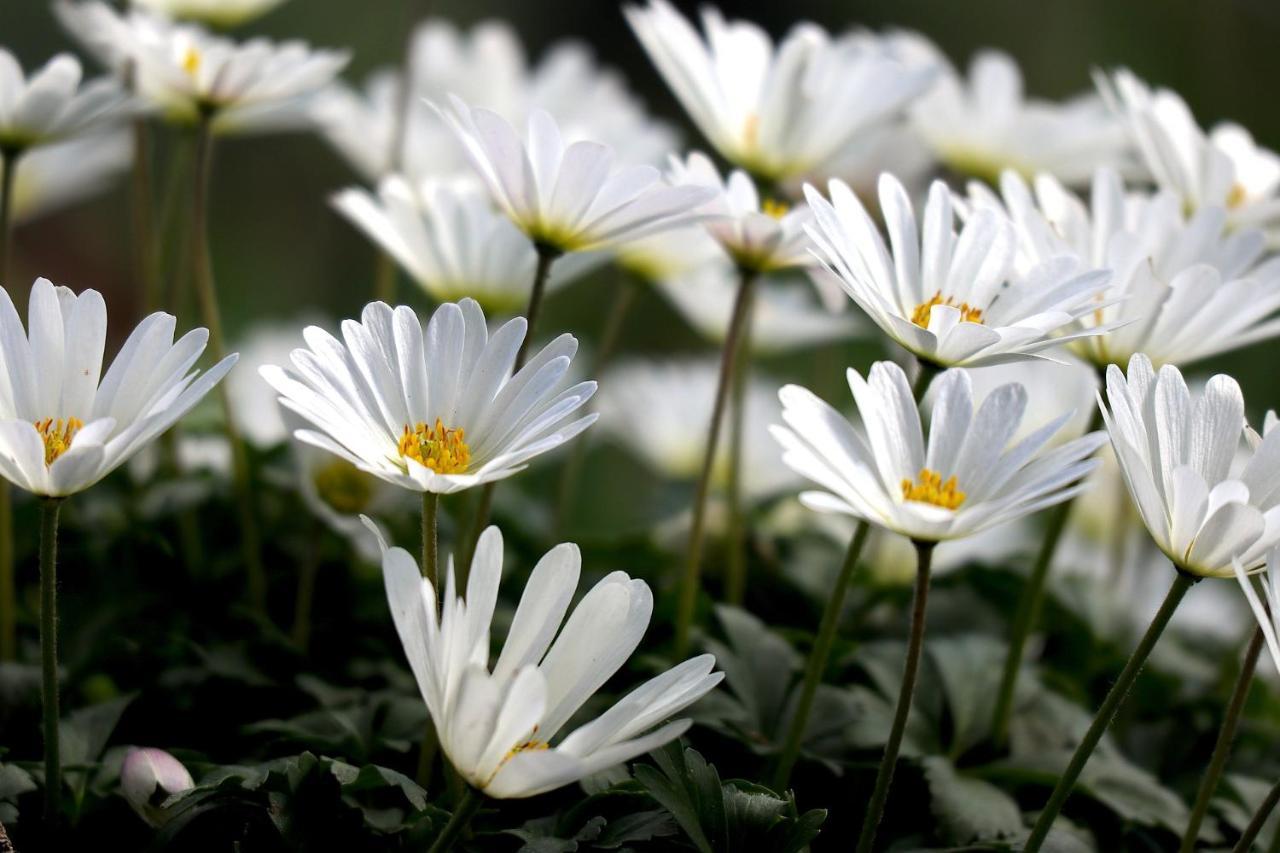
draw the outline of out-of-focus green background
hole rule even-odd
[[[1246,125],[1264,145],[1280,146],[1280,112],[1276,108],[1274,81],[1280,77],[1280,4],[1267,0],[1125,0],[950,2],[946,0],[878,0],[847,3],[763,0],[720,5],[726,15],[751,18],[779,35],[797,20],[808,18],[834,30],[854,26],[918,28],[964,66],[974,50],[988,45],[1012,53],[1023,67],[1028,92],[1048,97],[1068,96],[1090,86],[1089,69],[1125,64],[1152,82],[1173,87],[1184,95],[1203,125],[1228,117]],[[213,203],[214,257],[231,335],[248,324],[318,310],[338,317],[355,313],[371,294],[372,248],[325,203],[329,192],[355,181],[355,176],[319,137],[303,134],[228,140],[219,150]],[[373,68],[398,62],[406,20],[423,9],[463,24],[495,16],[512,21],[533,58],[556,39],[571,37],[590,42],[604,62],[620,69],[656,113],[684,125],[683,115],[629,32],[616,3],[585,0],[433,0],[291,0],[242,31],[353,49],[347,78],[360,81]],[[94,286],[108,295],[115,335],[122,334],[140,309],[140,289],[130,281],[128,192],[125,183],[98,199],[34,222],[19,231],[14,281],[24,288],[36,274],[79,288]],[[71,46],[43,0],[0,0],[0,41],[28,68]],[[1195,372],[1226,370],[1242,379],[1253,414],[1280,403],[1272,365],[1279,344],[1265,344],[1197,367]],[[590,335],[605,304],[596,279],[580,282],[551,304],[544,330],[567,327]],[[697,339],[670,335],[669,310],[655,298],[644,301],[641,313],[666,331],[646,336],[644,320],[632,324],[631,348],[694,347]],[[679,3],[686,12],[696,12],[696,3]]]

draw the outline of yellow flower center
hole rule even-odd
[[[909,479],[904,478],[901,483],[904,498],[907,500],[928,503],[951,510],[957,509],[966,499],[966,492],[959,491],[957,479],[954,475],[943,482],[940,473],[923,467],[914,483]]]
[[[1242,205],[1247,199],[1248,194],[1246,189],[1241,183],[1234,183],[1226,199],[1226,206],[1233,209]]]
[[[193,46],[188,46],[185,50],[183,54],[181,65],[184,71],[191,77],[195,77],[199,70],[202,61],[202,57],[198,49]]]
[[[776,220],[780,220],[787,215],[791,207],[785,202],[770,198],[766,198],[761,205],[761,211],[766,215]]]
[[[470,450],[464,439],[464,430],[447,428],[438,417],[433,427],[421,422],[412,427],[406,425],[398,447],[401,457],[413,459],[434,472],[441,474],[455,474],[465,472],[470,462]]]
[[[930,299],[917,305],[913,311],[911,318],[912,323],[922,328],[928,328],[932,309],[935,305],[945,305],[957,308],[961,315],[961,321],[980,324],[984,322],[984,309],[972,306],[963,302],[957,305],[952,297],[943,298],[940,292],[934,294]]]
[[[313,481],[318,494],[323,501],[338,512],[347,515],[355,515],[365,510],[373,497],[373,486],[370,476],[361,471],[345,459],[336,458],[314,472]]]
[[[70,448],[75,435],[84,425],[83,421],[72,416],[66,419],[56,419],[50,418],[33,423],[43,439],[46,465],[50,465]]]

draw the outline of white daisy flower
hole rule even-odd
[[[1043,172],[1054,175],[1066,184],[1085,184],[1099,166],[1133,169],[1130,141],[1124,125],[1096,94],[1088,94],[1060,103],[1024,97],[1022,75],[1014,59],[1001,51],[985,50],[973,56],[966,79],[948,64],[929,93],[915,102],[910,112],[913,125],[943,163],[959,174],[975,176],[994,183],[1003,170],[1012,169],[1027,177]]]
[[[130,162],[132,149],[128,132],[122,129],[78,137],[38,148],[25,154],[14,174],[12,212],[15,223],[29,221],[64,208],[105,191],[127,169]],[[4,167],[0,163],[0,176]]]
[[[104,78],[83,82],[81,62],[68,53],[58,54],[29,76],[25,75],[20,65],[8,50],[0,47],[0,149],[17,152],[48,144],[123,120],[132,108],[127,95],[115,80]]]
[[[1263,634],[1274,665],[1280,670],[1280,576],[1280,548],[1272,548],[1265,558],[1265,569],[1261,574],[1262,597],[1258,595],[1249,571],[1238,557],[1232,559],[1233,570],[1253,614]]]
[[[265,14],[281,4],[285,0],[131,0],[132,5],[169,18],[191,20],[219,28],[230,28],[240,25]]]
[[[443,598],[421,574],[413,558],[401,548],[384,548],[383,567],[388,600],[399,637],[447,758],[467,784],[489,796],[501,799],[529,797],[559,788],[658,748],[683,734],[691,724],[687,719],[663,723],[714,688],[724,675],[712,672],[714,657],[708,654],[693,658],[635,688],[601,715],[559,736],[570,719],[624,664],[637,647],[651,619],[652,595],[647,584],[622,572],[611,572],[589,590],[565,620],[579,580],[581,557],[577,546],[563,543],[546,554],[531,572],[501,652],[490,668],[490,636],[503,562],[503,539],[497,527],[491,527],[479,538],[464,598],[457,595],[451,560]]]
[[[612,251],[615,263],[642,281],[656,283],[686,275],[712,264],[724,265],[724,253],[720,246],[701,225],[664,231],[620,244]]]
[[[446,181],[427,179],[415,190],[403,176],[389,176],[380,182],[376,195],[361,188],[348,188],[333,197],[334,206],[403,267],[416,283],[440,303],[471,296],[489,313],[510,314],[521,311],[527,305],[538,254],[526,236],[502,213],[494,209],[486,192],[469,179]],[[605,254],[575,252],[554,265],[548,285],[552,290],[577,278],[607,260]]]
[[[774,426],[773,433],[784,449],[784,462],[827,491],[802,493],[801,500],[813,510],[850,515],[917,541],[934,542],[965,537],[1072,498],[1082,490],[1080,483],[1098,463],[1090,457],[1106,438],[1094,432],[1046,451],[1047,442],[1073,417],[1069,410],[1019,440],[1013,440],[1026,410],[1027,392],[1019,383],[1009,383],[990,393],[975,411],[971,378],[966,371],[948,370],[934,381],[935,403],[927,441],[905,372],[893,362],[877,362],[866,379],[849,369],[848,378],[863,426],[860,430],[808,390],[790,384],[779,391],[786,426]]]
[[[691,152],[684,161],[673,155],[670,161],[669,178],[676,186],[704,188],[708,194],[699,212],[706,216],[705,227],[739,268],[758,272],[766,272],[810,263],[809,242],[804,230],[811,217],[809,209],[803,205],[794,207],[770,198],[762,199],[752,178],[743,170],[734,170],[724,178],[708,157],[700,152]]]
[[[1209,206],[1225,208],[1232,226],[1256,226],[1265,228],[1274,241],[1280,234],[1280,155],[1256,145],[1246,129],[1230,122],[1219,123],[1207,134],[1201,129],[1184,100],[1170,89],[1153,89],[1125,68],[1110,75],[1097,75],[1096,81],[1105,99],[1124,119],[1146,165],[1159,187],[1173,193],[1188,212]]]
[[[1086,267],[1109,267],[1112,273],[1106,302],[1080,318],[1083,327],[1112,326],[1108,334],[1075,339],[1070,346],[1082,357],[1097,365],[1124,364],[1136,353],[1146,354],[1155,364],[1185,364],[1280,335],[1280,260],[1266,257],[1265,237],[1256,229],[1228,229],[1228,217],[1221,207],[1204,207],[1187,217],[1175,195],[1164,191],[1151,195],[1127,193],[1119,174],[1105,169],[1096,172],[1088,205],[1047,175],[1036,178],[1033,191],[1014,173],[1002,175],[1000,200],[983,185],[970,188],[975,207],[994,207],[1011,215],[1019,234],[1020,265],[1026,267],[1053,258],[1072,254]]]
[[[691,211],[711,199],[712,191],[704,187],[666,185],[656,167],[641,164],[617,165],[613,150],[590,139],[567,143],[555,121],[546,111],[535,110],[530,116],[524,141],[501,115],[486,109],[471,107],[457,97],[450,97],[450,109],[441,111],[465,149],[474,169],[488,188],[493,199],[541,250],[562,253],[602,248],[691,223]]]
[[[291,370],[269,365],[259,372],[281,394],[280,402],[309,422],[312,428],[294,432],[295,438],[334,453],[360,469],[411,491],[445,494],[507,477],[522,470],[533,457],[559,446],[597,420],[595,414],[564,422],[594,394],[596,382],[582,382],[558,392],[578,345],[574,337],[565,333],[546,346],[511,377],[510,372],[526,331],[525,318],[514,318],[489,335],[483,311],[473,299],[440,305],[424,332],[413,309],[376,302],[365,307],[361,322],[344,321],[341,340],[313,325],[304,331],[307,347],[293,351]]]
[[[798,24],[777,47],[763,29],[745,20],[726,21],[715,8],[703,9],[701,34],[666,0],[651,0],[647,6],[628,5],[623,12],[653,62],[701,133],[725,159],[765,180],[776,181],[805,174],[824,165],[860,133],[896,116],[910,100],[926,90],[934,74],[933,67],[903,60],[892,41],[862,31],[833,39],[813,23]]]
[[[54,0],[53,11],[67,33],[105,67],[122,78],[134,76],[131,59],[135,42],[161,42],[176,25],[167,18],[131,6],[123,11],[101,0]]]
[[[30,294],[29,333],[25,330],[6,290],[0,300],[0,474],[11,483],[38,496],[65,497],[90,488],[171,426],[201,400],[231,368],[238,356],[230,355],[202,375],[192,369],[204,350],[209,332],[196,328],[174,343],[175,317],[158,312],[147,317],[131,333],[104,376],[101,372],[107,327],[106,306],[97,291],[87,290],[78,295],[43,278],[36,281]]]
[[[1256,450],[1234,464],[1245,433],[1244,401],[1238,384],[1228,375],[1215,375],[1194,399],[1177,367],[1166,365],[1156,373],[1150,360],[1140,354],[1130,359],[1127,376],[1117,365],[1107,368],[1107,406],[1103,406],[1104,420],[1129,492],[1153,541],[1180,570],[1199,576],[1232,577],[1232,559],[1238,559],[1248,572],[1260,568],[1266,549],[1280,541],[1280,431],[1268,435]]]
[[[888,227],[889,247],[857,196],[840,180],[829,183],[830,202],[809,184],[804,188],[816,221],[806,227],[827,270],[838,278],[848,295],[888,335],[923,362],[940,367],[975,367],[1041,357],[1040,352],[1076,338],[1104,333],[1108,327],[1076,328],[1078,319],[1096,310],[1099,296],[1106,290],[1109,272],[1083,266],[1070,255],[1051,259],[1020,275],[1013,275],[1016,246],[1014,225],[1003,215],[987,208],[976,211],[957,233],[951,193],[942,182],[934,182],[919,227],[904,188],[892,175],[883,175],[880,182],[880,207]]]

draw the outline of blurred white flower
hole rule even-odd
[[[12,203],[14,220],[20,222],[32,220],[103,192],[129,165],[131,154],[131,145],[128,133],[122,129],[74,138],[38,148],[24,155],[16,172]],[[0,163],[0,176],[4,167]]]
[[[951,191],[939,181],[930,190],[920,229],[903,185],[886,173],[880,181],[880,205],[890,239],[887,247],[878,227],[854,193],[840,180],[829,183],[830,203],[811,185],[804,188],[816,221],[806,227],[827,270],[836,276],[848,294],[888,336],[924,362],[941,367],[975,367],[1043,357],[1040,353],[1078,337],[1101,334],[1107,327],[1078,328],[1075,321],[1096,309],[1098,296],[1107,288],[1108,272],[1085,266],[1069,255],[1052,259],[1014,276],[1016,245],[1014,225],[1001,213],[984,207],[973,213],[957,233]]]
[[[966,79],[939,56],[946,69],[928,93],[913,104],[910,112],[913,125],[949,169],[994,183],[1002,171],[1010,168],[1028,178],[1043,171],[1068,184],[1086,183],[1100,165],[1132,170],[1134,157],[1124,124],[1096,94],[1088,94],[1060,103],[1024,97],[1022,76],[1014,59],[1003,52],[987,50],[973,56]]]
[[[620,164],[609,146],[588,139],[567,143],[554,119],[545,111],[535,110],[530,116],[523,140],[506,120],[493,111],[470,105],[451,95],[448,109],[441,112],[466,150],[472,166],[488,188],[493,199],[534,243],[546,250],[561,253],[599,249],[691,223],[691,211],[711,199],[713,191],[702,186],[669,186],[655,167],[643,164]]]
[[[685,719],[658,725],[701,698],[722,680],[711,654],[695,657],[640,685],[602,714],[559,737],[571,717],[624,665],[642,639],[652,613],[652,594],[645,582],[613,571],[591,588],[565,620],[579,580],[582,558],[576,545],[562,544],[549,551],[531,571],[501,652],[490,669],[490,636],[503,562],[503,539],[497,527],[491,527],[479,538],[464,599],[457,594],[451,559],[443,597],[421,575],[413,558],[404,549],[383,547],[383,568],[388,600],[398,634],[447,758],[467,784],[497,799],[532,797],[574,782],[658,748],[685,733],[691,722]]]
[[[172,18],[193,20],[219,28],[234,27],[265,14],[281,4],[285,0],[130,0],[133,6],[141,8]]]
[[[1231,577],[1234,558],[1251,571],[1260,568],[1265,551],[1280,540],[1280,432],[1273,432],[1241,463],[1235,461],[1245,435],[1244,400],[1237,382],[1227,375],[1215,375],[1194,399],[1177,367],[1165,365],[1156,374],[1149,359],[1139,353],[1130,360],[1127,375],[1115,364],[1107,368],[1107,406],[1102,409],[1108,432],[1131,497],[1156,546],[1180,569],[1199,576]]]
[[[820,168],[812,170],[805,178],[815,183],[824,183],[834,178],[842,180],[850,186],[868,206],[878,205],[877,188],[882,173],[891,173],[903,184],[911,198],[917,202],[923,200],[936,166],[932,151],[904,119],[890,123],[885,123],[860,134]],[[788,196],[801,197],[803,180],[787,181]]]
[[[1231,225],[1263,227],[1273,241],[1280,239],[1280,155],[1256,145],[1246,129],[1229,121],[1218,124],[1207,134],[1201,129],[1184,100],[1170,89],[1153,89],[1125,68],[1108,75],[1099,73],[1095,78],[1102,95],[1125,121],[1144,161],[1159,187],[1174,194],[1188,213],[1207,207],[1225,208]]]
[[[743,170],[733,170],[725,179],[706,155],[700,152],[692,152],[684,160],[672,155],[669,173],[670,180],[679,187],[705,189],[706,195],[698,212],[706,216],[705,227],[739,268],[757,273],[804,265],[812,261],[804,226],[812,218],[808,208],[802,205],[795,207],[771,198],[761,199],[754,180]]]
[[[703,226],[697,225],[657,233],[620,244],[613,251],[615,263],[642,281],[656,283],[691,273],[707,264],[724,263],[724,252]]]
[[[360,469],[413,492],[450,493],[516,474],[534,457],[559,446],[595,422],[595,414],[564,422],[595,393],[595,382],[581,382],[558,392],[578,344],[568,333],[553,340],[511,377],[510,372],[526,330],[525,318],[512,319],[490,335],[483,312],[473,299],[440,305],[424,332],[413,309],[376,302],[365,307],[361,323],[349,319],[342,324],[342,341],[314,325],[303,332],[308,347],[293,351],[291,370],[268,365],[259,372],[279,393],[281,403],[308,421],[312,428],[295,431],[296,438],[339,456]]]
[[[597,407],[600,417],[600,428],[657,472],[669,478],[692,481],[698,477],[703,461],[706,437],[701,430],[689,430],[689,424],[709,423],[718,379],[718,363],[710,360],[680,361],[635,361],[614,366],[603,379]],[[750,498],[765,498],[798,481],[796,475],[782,463],[767,427],[779,419],[781,412],[776,393],[777,385],[754,373],[746,390],[741,474],[743,493]],[[729,474],[729,448],[722,443],[713,465],[713,485],[725,485]]]
[[[1118,174],[1105,168],[1095,174],[1089,206],[1048,175],[1036,178],[1033,194],[1022,179],[1009,171],[1002,176],[1000,200],[982,184],[970,188],[976,209],[995,208],[1010,215],[1017,228],[1021,267],[1070,254],[1086,268],[1110,268],[1111,276],[1105,301],[1079,318],[1083,328],[1114,327],[1106,334],[1075,339],[1070,346],[1082,357],[1098,365],[1125,364],[1134,353],[1143,353],[1157,364],[1185,364],[1280,335],[1280,259],[1265,256],[1265,238],[1257,229],[1229,229],[1225,212],[1220,207],[1204,207],[1187,217],[1175,196],[1165,191],[1150,195],[1127,193]]]
[[[820,167],[860,133],[896,116],[904,106],[928,87],[935,68],[900,57],[893,40],[860,31],[833,39],[811,22],[799,24],[776,47],[765,30],[746,20],[726,21],[715,8],[702,10],[702,35],[666,0],[650,0],[647,6],[629,5],[624,8],[628,21],[657,68],[704,137],[730,162],[765,180],[776,181],[805,174]]]
[[[522,311],[527,303],[538,255],[530,241],[504,214],[494,209],[486,192],[471,179],[462,178],[446,181],[427,179],[416,189],[402,176],[389,176],[380,182],[376,195],[360,188],[349,188],[334,196],[333,205],[407,271],[413,280],[439,303],[471,296],[489,313],[510,314]],[[603,253],[574,252],[553,266],[548,287],[553,289],[580,276],[608,259]]]
[[[148,316],[132,331],[104,376],[101,372],[107,327],[106,308],[101,296],[91,289],[78,294],[39,278],[31,289],[29,333],[25,331],[6,289],[0,296],[0,359],[3,363],[0,385],[0,475],[15,485],[39,496],[67,496],[91,487],[166,430],[205,396],[237,361],[232,354],[201,375],[192,369],[204,350],[209,333],[203,328],[193,330],[174,343],[175,317],[160,312]]]
[[[120,783],[123,796],[140,816],[152,826],[160,826],[166,819],[162,805],[171,796],[194,788],[194,781],[185,766],[168,752],[160,749],[130,747],[121,766]]]
[[[0,48],[0,149],[16,153],[55,142],[122,121],[133,108],[128,96],[115,80],[103,77],[83,83],[81,63],[74,56],[65,53],[56,55],[43,66],[27,76],[8,49]]]
[[[827,490],[802,493],[801,500],[813,510],[850,515],[917,541],[935,542],[965,537],[1072,498],[1081,490],[1080,482],[1098,463],[1089,457],[1106,438],[1095,432],[1046,450],[1050,438],[1066,424],[1072,413],[1065,412],[1018,441],[1014,437],[1026,411],[1027,391],[1018,383],[1008,383],[989,393],[975,412],[972,379],[967,371],[950,369],[933,382],[936,396],[926,444],[920,414],[903,370],[891,362],[877,362],[866,380],[850,368],[848,378],[863,426],[861,431],[808,390],[790,384],[779,391],[785,425],[772,428],[789,466]]]

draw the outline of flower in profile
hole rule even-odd
[[[168,797],[194,788],[194,781],[185,766],[168,752],[157,748],[144,748],[130,747],[121,766],[120,778],[121,790],[126,800],[143,819],[153,826],[160,826],[166,819],[163,806]]]
[[[451,95],[449,108],[440,111],[465,149],[471,163],[495,201],[540,250],[556,254],[602,248],[691,223],[691,211],[708,201],[714,193],[705,187],[667,185],[656,167],[645,164],[618,164],[610,147],[587,139],[567,144],[552,116],[541,109],[531,112],[523,141],[508,122],[493,111],[472,106]]]
[[[955,172],[995,183],[1002,171],[1009,168],[1028,178],[1039,173],[1051,174],[1068,185],[1087,183],[1097,168],[1106,166],[1131,170],[1135,164],[1125,126],[1096,94],[1091,93],[1060,103],[1024,97],[1022,75],[1014,59],[1001,51],[979,51],[971,61],[967,80],[940,57],[946,69],[929,92],[914,103],[910,111],[913,126],[940,160]]]
[[[20,167],[14,172],[13,215],[15,222],[29,221],[64,208],[105,191],[128,166],[131,154],[129,135],[123,128],[86,135],[41,147],[23,155]],[[0,163],[0,176],[4,167]]]
[[[1258,595],[1250,573],[1238,558],[1232,558],[1233,570],[1253,614],[1262,632],[1274,665],[1280,670],[1280,640],[1277,629],[1280,618],[1280,548],[1272,548],[1265,557],[1265,568],[1261,573],[1262,597]]]
[[[132,107],[127,96],[116,80],[102,78],[82,83],[82,68],[78,59],[69,54],[58,54],[28,77],[9,50],[0,47],[0,149],[10,152],[18,152],[55,142],[121,121]]]
[[[1064,412],[1020,439],[1014,438],[1026,411],[1027,392],[1018,382],[997,387],[976,407],[969,373],[950,369],[934,381],[933,415],[926,438],[905,372],[893,362],[877,362],[866,380],[851,368],[847,376],[863,426],[859,429],[806,389],[791,384],[780,390],[785,426],[774,426],[773,433],[784,449],[784,462],[825,490],[802,493],[801,501],[814,510],[850,515],[923,543],[962,538],[1066,500],[1080,492],[1082,481],[1098,464],[1090,457],[1106,438],[1094,432],[1046,450],[1051,439],[1074,415]]]
[[[669,173],[671,181],[678,186],[703,188],[708,193],[699,212],[706,216],[705,227],[739,268],[759,273],[808,264],[812,259],[809,253],[809,241],[803,229],[811,217],[808,208],[802,205],[794,207],[772,198],[761,198],[753,179],[743,170],[735,170],[724,178],[709,158],[701,152],[692,152],[683,160],[672,155]]]
[[[488,313],[511,314],[523,310],[527,302],[538,255],[528,239],[502,213],[494,209],[485,191],[469,179],[440,180],[428,179],[415,189],[405,178],[395,175],[382,179],[375,195],[361,188],[345,189],[333,197],[334,206],[401,265],[418,285],[440,303],[472,296]],[[571,281],[607,259],[602,253],[574,253],[555,265],[548,285],[553,288]]]
[[[1207,207],[1223,207],[1233,225],[1263,227],[1274,241],[1280,233],[1280,155],[1256,145],[1246,129],[1229,121],[1218,124],[1206,134],[1198,124],[1184,100],[1174,91],[1160,88],[1154,90],[1125,68],[1108,75],[1098,74],[1095,81],[1107,102],[1123,117],[1144,162],[1159,187],[1174,194],[1188,213]]]
[[[549,551],[532,570],[500,654],[490,668],[490,635],[503,563],[503,539],[497,527],[489,527],[478,541],[464,599],[457,594],[451,560],[443,596],[421,575],[413,558],[404,549],[383,547],[383,568],[388,600],[398,634],[447,758],[466,783],[489,796],[500,799],[532,797],[627,761],[679,737],[691,725],[688,719],[662,723],[708,693],[724,676],[713,672],[713,655],[694,657],[635,688],[602,714],[560,736],[569,720],[624,664],[637,647],[650,621],[653,597],[646,583],[619,571],[608,574],[589,590],[565,619],[580,577],[581,557],[576,545],[562,544]]]
[[[1049,176],[1038,176],[1032,191],[1020,177],[1007,171],[1000,181],[1001,198],[980,184],[970,188],[974,206],[1006,211],[1017,227],[1021,267],[1070,254],[1084,266],[1112,270],[1106,300],[1078,320],[1083,328],[1112,327],[1106,334],[1076,338],[1070,348],[1094,365],[1126,364],[1133,355],[1141,352],[1157,364],[1186,364],[1280,335],[1280,260],[1267,257],[1264,234],[1253,228],[1230,228],[1227,214],[1221,207],[1203,207],[1187,216],[1175,195],[1164,190],[1152,195],[1128,193],[1118,173],[1103,168],[1094,175],[1090,202],[1086,203]]]
[[[1015,274],[1015,227],[1003,214],[985,207],[974,212],[957,233],[951,191],[939,181],[931,188],[920,229],[905,189],[892,175],[883,175],[878,196],[889,235],[889,247],[857,196],[842,181],[830,181],[831,202],[809,184],[804,189],[816,220],[806,228],[826,269],[838,278],[845,291],[886,334],[925,363],[940,367],[974,367],[1040,357],[1043,351],[1075,339],[1105,333],[1109,326],[1078,327],[1079,318],[1096,311],[1110,272],[1085,266],[1069,255],[1050,259],[1021,274]]]
[[[581,382],[559,391],[578,345],[573,335],[560,335],[511,376],[513,362],[527,329],[524,317],[508,321],[490,336],[483,311],[473,299],[440,305],[424,331],[413,309],[376,302],[365,307],[361,321],[344,320],[341,340],[313,325],[304,331],[307,347],[293,351],[291,369],[268,365],[259,372],[280,395],[280,402],[311,425],[294,433],[297,439],[325,450],[390,483],[417,492],[450,493],[517,474],[534,457],[559,446],[595,422],[595,414],[564,422],[595,393],[596,382]]]
[[[776,47],[764,30],[749,21],[726,21],[714,7],[703,10],[701,35],[667,0],[650,0],[647,6],[629,5],[623,10],[633,31],[687,113],[711,145],[730,162],[764,180],[777,181],[809,173],[837,154],[859,134],[895,116],[928,86],[935,72],[932,64],[909,61],[896,51],[894,41],[861,31],[834,39],[814,24],[799,24]]]
[[[1155,545],[1181,570],[1196,576],[1232,577],[1235,559],[1249,572],[1261,568],[1266,550],[1280,541],[1280,432],[1268,433],[1258,448],[1237,461],[1245,433],[1244,401],[1238,384],[1229,375],[1212,376],[1202,393],[1193,397],[1177,367],[1165,365],[1156,373],[1150,360],[1139,353],[1130,360],[1127,375],[1115,364],[1108,368],[1104,420],[1128,490]]]
[[[159,312],[146,317],[131,333],[104,376],[101,372],[107,327],[106,308],[101,296],[91,289],[78,295],[65,287],[55,287],[47,279],[38,279],[30,292],[30,332],[26,332],[6,290],[0,298],[0,353],[5,381],[0,382],[0,475],[15,485],[39,496],[64,497],[90,488],[175,423],[217,384],[237,360],[232,354],[202,374],[193,369],[209,338],[206,329],[194,329],[174,343],[175,317]]]
[[[281,4],[285,0],[132,0],[133,5],[170,18],[195,21],[218,28],[230,28],[240,25],[265,14]]]

